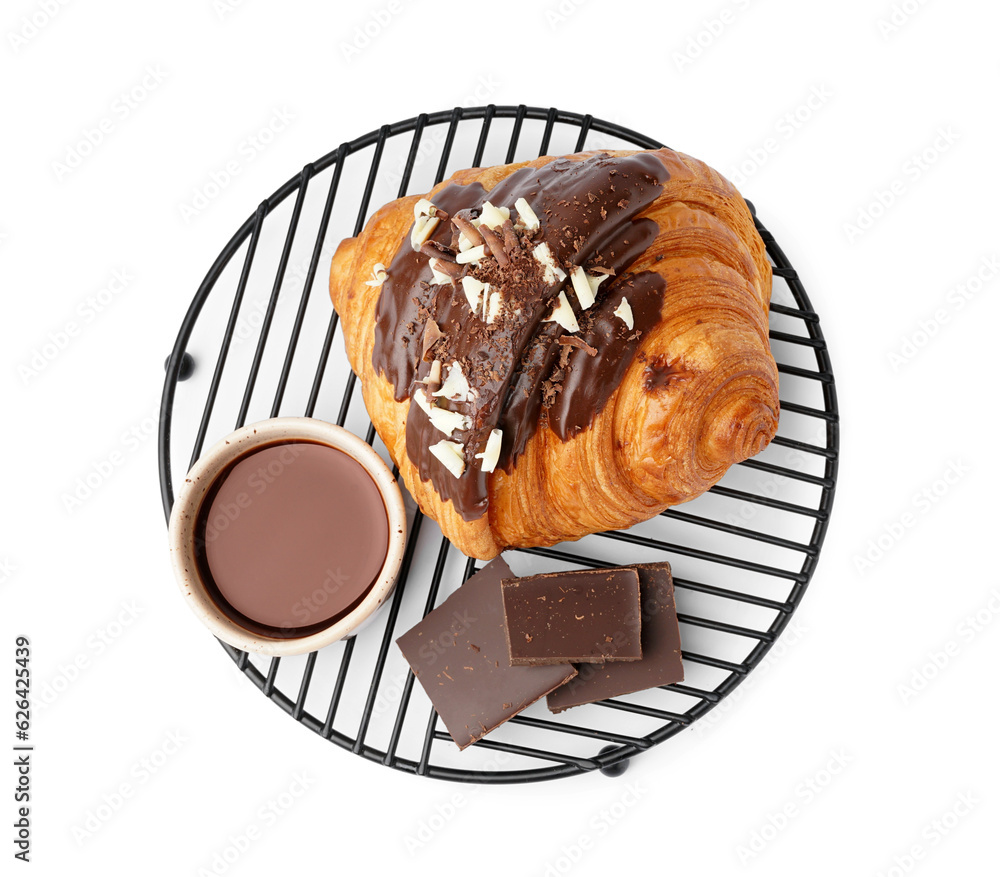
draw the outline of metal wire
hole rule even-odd
[[[286,693],[277,684],[280,658],[272,658],[265,674],[251,662],[247,653],[222,644],[239,669],[272,701],[313,732],[365,758],[409,773],[464,782],[507,783],[551,779],[602,769],[638,755],[694,723],[726,698],[762,660],[791,620],[818,562],[833,502],[839,451],[839,421],[834,377],[818,317],[793,266],[749,205],[774,267],[774,277],[786,282],[796,307],[772,302],[771,313],[797,323],[800,333],[772,329],[770,339],[812,353],[815,368],[778,361],[779,373],[820,384],[823,408],[782,400],[782,410],[816,420],[826,440],[822,446],[778,434],[771,444],[821,459],[822,476],[760,460],[749,460],[736,467],[819,488],[819,501],[810,505],[719,484],[708,493],[813,521],[808,543],[692,513],[689,507],[667,510],[662,516],[680,523],[766,544],[802,556],[799,569],[787,569],[675,542],[656,540],[629,531],[601,533],[601,539],[654,549],[669,558],[687,558],[790,583],[786,599],[774,599],[685,577],[675,577],[677,592],[689,591],[777,613],[767,629],[756,629],[701,615],[679,613],[681,623],[754,643],[742,661],[684,650],[684,662],[727,672],[712,691],[677,683],[662,688],[697,701],[683,713],[619,699],[602,702],[596,707],[664,723],[648,734],[632,735],[580,723],[516,716],[512,725],[594,742],[598,750],[590,757],[491,739],[481,740],[475,747],[537,762],[543,766],[510,770],[457,769],[434,763],[434,744],[451,738],[438,728],[436,711],[430,710],[418,759],[398,755],[403,724],[409,712],[414,683],[412,672],[405,679],[385,751],[366,743],[404,592],[425,587],[424,616],[436,605],[449,552],[456,552],[442,536],[430,581],[411,581],[408,576],[420,536],[422,519],[419,511],[411,527],[399,582],[385,614],[386,622],[373,667],[364,671],[371,678],[361,713],[346,716],[339,711],[346,682],[351,673],[357,637],[345,642],[325,715],[316,716],[305,709],[318,653],[308,655],[295,693]],[[594,131],[640,148],[657,148],[663,144],[636,132],[600,119],[550,108],[493,105],[424,114],[390,125],[346,143],[305,167],[259,206],[225,246],[201,284],[183,320],[168,364],[160,408],[159,461],[162,502],[168,520],[174,497],[171,466],[173,409],[181,362],[204,305],[233,256],[249,242],[190,455],[192,464],[203,450],[251,269],[267,217],[294,192],[295,200],[235,426],[245,422],[269,335],[310,180],[333,167],[322,214],[316,228],[311,259],[274,393],[271,415],[276,417],[283,400],[346,162],[355,154],[373,147],[353,230],[357,236],[367,217],[385,146],[391,138],[411,135],[398,195],[406,194],[426,129],[445,125],[435,181],[443,180],[460,126],[480,124],[472,166],[480,166],[497,119],[513,119],[505,160],[513,162],[526,119],[545,122],[538,154],[546,154],[557,125],[577,130],[576,151],[583,150]],[[338,325],[338,315],[332,310],[303,414],[313,417]],[[596,568],[613,563],[560,547],[551,549],[521,549],[525,553]],[[355,375],[345,379],[336,422],[343,426],[355,400]],[[476,572],[475,560],[466,560],[462,581]],[[374,426],[368,426],[366,441],[374,442]]]

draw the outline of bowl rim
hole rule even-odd
[[[289,656],[315,651],[349,636],[368,620],[394,590],[406,543],[406,513],[401,490],[389,467],[367,442],[341,426],[310,417],[279,417],[248,424],[220,439],[201,455],[186,475],[171,511],[168,534],[172,566],[183,596],[188,605],[217,638],[241,650],[272,656]],[[199,573],[195,555],[194,530],[205,497],[227,466],[254,449],[277,441],[305,441],[319,443],[346,453],[366,470],[376,485],[385,506],[389,528],[386,558],[375,582],[359,605],[347,615],[319,631],[302,637],[274,638],[248,631],[225,615],[211,598]]]

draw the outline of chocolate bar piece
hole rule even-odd
[[[456,743],[464,749],[578,673],[570,663],[546,667],[511,667],[504,626],[501,580],[514,576],[502,558],[497,558],[469,579],[451,596],[396,642]]]
[[[612,661],[635,661],[641,658],[639,579],[634,569],[621,568],[544,574],[502,581],[502,592],[511,663],[516,666],[572,663],[600,663]]]
[[[675,608],[673,585],[669,562],[635,566],[640,582],[642,614],[642,642],[643,656],[641,661],[578,665],[579,675],[547,696],[547,705],[552,712],[557,713],[569,708],[680,681],[684,678],[678,625]]]

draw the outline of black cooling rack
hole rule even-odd
[[[614,774],[631,758],[687,728],[718,706],[758,666],[789,622],[816,567],[832,507],[838,462],[838,414],[834,379],[819,320],[797,273],[750,206],[774,267],[771,338],[781,377],[781,427],[767,452],[734,468],[704,496],[627,531],[596,534],[578,543],[509,552],[536,565],[601,566],[666,558],[673,563],[684,646],[685,683],[552,715],[539,703],[467,751],[459,754],[409,670],[399,670],[394,640],[477,570],[476,562],[459,554],[431,523],[412,507],[407,548],[397,589],[374,623],[353,638],[300,658],[263,659],[222,644],[236,665],[263,694],[305,727],[364,758],[417,775],[468,782],[513,782],[552,779],[597,770]],[[419,115],[350,141],[305,167],[259,205],[221,252],[193,298],[168,361],[160,418],[159,461],[162,502],[168,518],[174,499],[173,478],[197,459],[205,445],[244,424],[265,388],[274,393],[269,414],[317,416],[364,433],[370,445],[378,441],[335,345],[338,323],[325,289],[331,246],[362,229],[380,185],[398,183],[398,196],[411,192],[417,171],[435,168],[434,183],[456,168],[594,148],[658,148],[660,142],[605,120],[555,109],[490,105]],[[246,296],[258,256],[270,240],[278,261],[265,281],[270,290],[251,320]],[[216,324],[192,351],[192,338],[209,299],[222,305]],[[292,247],[303,240],[310,248],[295,283],[289,282]],[[303,329],[321,319],[326,329],[314,351],[303,348]],[[287,299],[296,305],[285,338],[278,334],[275,316]],[[248,333],[256,341],[237,363],[232,350]],[[387,170],[387,149],[400,149],[396,173]],[[301,390],[293,411],[286,402],[293,386]],[[186,438],[177,424],[179,412],[189,416]],[[308,195],[318,199],[311,214],[304,209]],[[193,368],[197,380],[178,387]],[[350,218],[338,218],[346,197]],[[228,400],[219,387],[236,384]]]

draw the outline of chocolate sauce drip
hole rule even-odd
[[[559,158],[540,168],[521,168],[487,192],[479,183],[446,186],[431,199],[435,206],[457,221],[440,221],[422,252],[414,252],[407,237],[389,268],[377,305],[373,366],[391,382],[397,402],[412,397],[415,392],[438,389],[430,380],[433,360],[441,362],[443,380],[456,362],[475,394],[471,400],[444,402],[445,407],[469,417],[468,427],[445,436],[416,404],[411,405],[406,424],[407,453],[424,480],[430,479],[443,499],[450,499],[465,521],[484,515],[488,503],[487,478],[474,454],[482,452],[493,428],[503,430],[499,467],[509,471],[536,430],[545,422],[563,441],[587,428],[601,411],[623,377],[645,333],[658,322],[666,282],[655,272],[626,273],[628,268],[655,239],[659,228],[653,220],[634,218],[657,198],[669,174],[655,154],[639,153],[623,158],[600,154],[579,162]],[[435,284],[428,253],[439,253],[442,262],[458,249],[458,233],[479,215],[484,201],[510,209],[510,220],[492,231],[481,225],[487,255],[477,264],[448,265],[456,283]],[[556,262],[567,273],[579,265],[589,274],[607,273],[590,308],[582,309],[569,279],[552,281],[532,251],[545,242]],[[472,311],[460,278],[467,276],[490,285],[490,291],[502,293],[502,310],[492,323]],[[456,478],[428,449],[442,440],[462,443],[466,470]],[[585,345],[566,343],[567,329],[549,318],[561,292],[565,292],[581,327],[576,335]],[[539,220],[539,230],[516,228],[518,198],[524,198]],[[634,315],[631,329],[614,313],[625,297]],[[426,324],[433,319],[445,337],[427,336]]]

